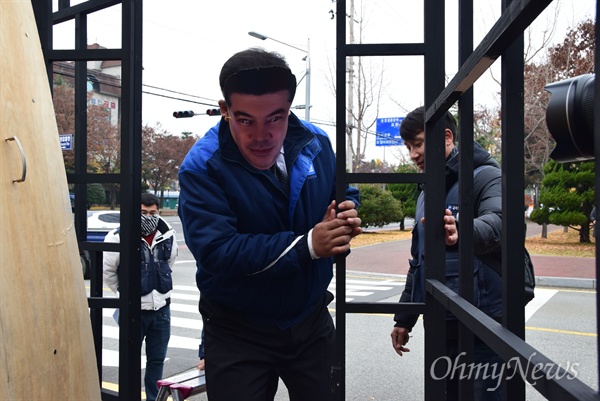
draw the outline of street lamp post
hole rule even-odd
[[[311,84],[310,59],[310,38],[308,38],[307,43],[307,50],[292,45],[253,31],[247,33],[250,35],[261,40],[269,39],[284,45],[306,53],[304,60],[306,61],[306,70],[305,74],[306,80],[306,93],[304,109],[305,109],[305,120],[310,122],[310,88]]]

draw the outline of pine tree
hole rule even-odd
[[[551,161],[544,166],[544,176],[540,192],[541,207],[533,211],[531,215],[531,220],[539,224],[549,223],[574,228],[580,232],[580,242],[585,243],[590,242],[590,213],[593,207],[595,193],[594,184],[594,162],[562,163]]]

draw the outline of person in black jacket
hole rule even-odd
[[[489,266],[484,263],[480,257],[500,259],[501,253],[502,206],[501,197],[501,173],[498,163],[478,144],[474,142],[474,197],[475,213],[473,246],[475,255],[473,276],[474,284],[474,302],[477,307],[494,319],[500,320],[502,311],[502,284],[500,276]],[[458,195],[458,150],[455,146],[456,124],[454,117],[448,111],[445,118],[446,192],[447,211],[443,217],[446,231],[446,285],[458,293],[459,270],[458,249],[459,234],[458,229],[459,208]],[[424,242],[424,193],[421,191],[417,204],[408,273],[405,288],[399,302],[424,302],[424,274],[425,265]],[[425,107],[419,107],[407,115],[401,123],[400,133],[410,153],[410,157],[420,169],[424,171],[425,142],[424,127]],[[397,313],[394,318],[395,326],[391,334],[393,348],[401,356],[410,350],[405,346],[409,339],[409,333],[417,322],[418,315],[403,314]],[[502,400],[500,381],[497,377],[485,378],[482,369],[475,375],[475,400]],[[455,317],[447,314],[447,356],[453,365],[447,368],[452,372],[451,367],[462,364],[458,352],[458,323]],[[495,367],[498,373],[502,360],[480,340],[476,338],[474,361],[488,368],[488,373]],[[448,374],[446,378],[446,400],[458,399],[458,380],[455,375]]]

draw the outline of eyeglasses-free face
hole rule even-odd
[[[231,95],[231,106],[223,107],[225,101],[220,102],[226,120],[229,124],[233,138],[244,158],[254,167],[261,170],[269,169],[275,162],[279,154],[286,136],[291,104],[288,90],[283,90],[277,92],[261,95],[252,95],[235,93]]]

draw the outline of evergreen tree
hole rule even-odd
[[[404,230],[404,218],[409,217],[414,218],[416,213],[416,203],[419,193],[418,185],[413,183],[407,184],[401,184],[396,183],[392,184],[388,184],[387,189],[391,192],[395,199],[399,200],[401,202],[401,206],[403,217],[400,223],[400,230]],[[398,173],[414,173],[418,172],[417,167],[412,163],[398,166],[395,172]]]
[[[106,203],[106,192],[101,183],[97,183],[87,184],[87,196],[88,210],[91,205],[100,205]]]
[[[595,195],[594,184],[594,162],[559,163],[552,160],[544,166],[544,176],[540,192],[541,207],[533,211],[531,215],[531,220],[539,224],[549,223],[574,228],[580,232],[580,242],[585,243],[590,242],[590,227],[591,221],[589,216],[592,209]]]
[[[382,227],[388,224],[401,221],[404,219],[402,212],[401,202],[395,198],[389,190],[382,189],[381,185],[375,184],[358,184],[361,200],[358,212],[362,222],[361,225],[364,227]]]

